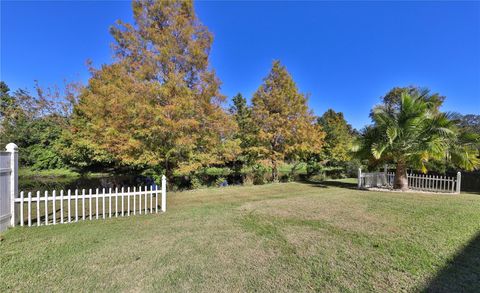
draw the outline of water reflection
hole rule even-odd
[[[156,185],[153,179],[149,177],[129,175],[110,175],[106,176],[85,177],[87,176],[73,178],[57,177],[48,178],[44,177],[33,177],[19,178],[19,191],[31,192],[49,190],[87,189],[104,188],[106,189],[119,187],[117,188],[132,186],[147,186]]]

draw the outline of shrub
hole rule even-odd
[[[223,177],[218,177],[215,181],[215,186],[219,187],[228,186],[228,184],[227,180]]]
[[[197,189],[203,187],[202,180],[201,182],[200,178],[194,175],[190,177],[190,187],[193,189]]]

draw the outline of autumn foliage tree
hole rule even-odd
[[[134,24],[119,22],[110,30],[115,40],[114,47],[116,62],[110,65],[105,65],[97,70],[92,69],[92,77],[81,95],[73,116],[70,155],[75,156],[80,153],[96,162],[108,162],[119,166],[150,167],[165,170],[168,175],[179,174],[188,174],[204,166],[221,162],[223,144],[229,141],[232,124],[221,105],[225,98],[219,91],[220,83],[213,70],[209,69],[209,55],[213,37],[204,25],[200,23],[195,14],[192,1],[160,1],[134,0],[133,4]]]
[[[258,144],[263,150],[264,158],[271,164],[272,172],[272,177],[274,181],[278,180],[278,164],[287,158],[299,160],[306,157],[310,153],[320,151],[323,143],[324,133],[319,126],[315,122],[315,118],[307,104],[307,97],[303,94],[299,92],[297,87],[291,76],[283,65],[278,61],[274,61],[270,72],[252,98],[254,119],[259,128],[258,137]]]

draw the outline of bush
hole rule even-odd
[[[285,174],[284,174],[280,176],[280,182],[291,182],[295,181],[295,174],[289,173]]]
[[[309,161],[306,168],[307,170],[307,175],[310,176],[310,177],[320,173],[322,170],[322,165],[319,163],[315,161]]]
[[[193,189],[197,189],[203,187],[202,181],[195,175],[190,177],[190,187]]]
[[[227,181],[224,177],[218,177],[215,181],[215,186],[220,187],[228,186],[228,182]]]

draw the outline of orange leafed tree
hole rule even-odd
[[[92,69],[92,76],[79,98],[79,102],[74,111],[70,144],[71,157],[79,153],[88,155],[92,161],[111,162],[115,164],[139,167],[159,167],[170,175],[176,174],[186,174],[206,165],[218,163],[221,158],[222,144],[228,141],[233,125],[221,106],[225,98],[219,91],[220,83],[213,70],[209,69],[209,53],[213,38],[205,26],[200,23],[195,14],[192,1],[158,1],[136,0],[132,3],[135,23],[129,24],[118,21],[111,31],[115,41],[113,46],[116,60],[113,64],[102,66],[99,70]]]
[[[299,92],[297,87],[291,76],[283,65],[278,61],[274,61],[271,71],[265,79],[263,83],[255,93],[252,99],[254,119],[259,127],[258,140],[260,145],[263,149],[266,159],[270,162],[272,169],[272,180],[278,181],[278,164],[287,158],[294,160],[305,158],[308,154],[320,152],[322,147],[325,135],[320,126],[315,123],[315,117],[307,104],[307,97],[303,94]]]

